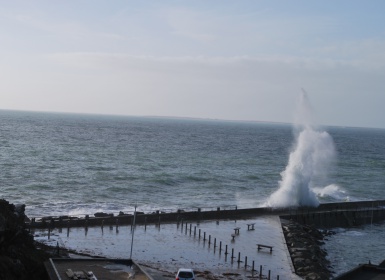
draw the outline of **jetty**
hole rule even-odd
[[[321,228],[344,227],[348,227],[373,223],[385,220],[385,200],[375,200],[373,201],[359,201],[349,202],[327,203],[320,204],[318,207],[301,207],[281,208],[263,207],[240,209],[236,207],[233,209],[222,209],[218,206],[216,210],[203,211],[199,208],[187,211],[181,209],[175,212],[167,213],[168,212],[156,211],[151,213],[135,212],[135,224],[155,224],[186,221],[212,220],[235,219],[245,219],[259,216],[274,215],[288,220],[292,220],[302,224],[310,225]],[[101,226],[110,226],[129,225],[134,223],[134,214],[125,214],[121,212],[116,215],[112,213],[96,213],[92,215],[76,216],[57,216],[35,217],[27,220],[26,223],[27,228],[34,229],[53,228],[57,227],[62,228],[78,227]]]

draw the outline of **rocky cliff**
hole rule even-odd
[[[47,278],[43,262],[50,257],[44,252],[36,248],[34,243],[33,236],[26,230],[24,222],[26,218],[24,211],[26,206],[22,205],[14,205],[5,200],[0,199],[0,280],[11,280],[15,279],[19,280],[28,279],[36,279],[43,280]]]

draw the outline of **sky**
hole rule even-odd
[[[311,0],[269,1],[252,0],[137,1],[59,0],[10,1],[0,0],[0,109],[140,116],[165,116],[255,121],[292,122],[296,103],[303,87],[307,93],[319,124],[329,125],[385,128],[385,4],[383,0],[356,1],[352,0],[315,1]]]

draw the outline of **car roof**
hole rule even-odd
[[[183,268],[181,268],[177,271],[184,271],[189,272],[193,272],[193,269]]]

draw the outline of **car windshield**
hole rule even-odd
[[[188,272],[183,271],[179,272],[179,277],[184,278],[192,278],[193,276],[192,272]]]

